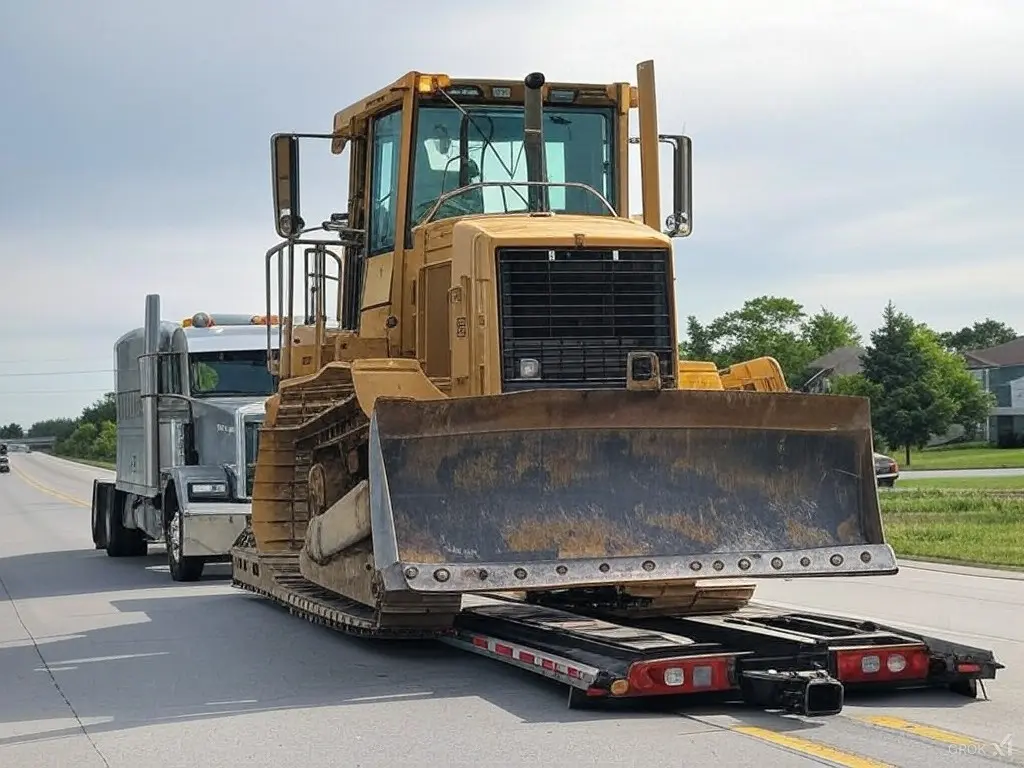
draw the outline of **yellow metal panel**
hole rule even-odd
[[[661,231],[659,155],[657,107],[655,76],[653,59],[637,64],[640,140],[643,213],[645,223],[653,229]]]
[[[384,304],[389,304],[391,299],[392,277],[394,265],[394,253],[385,253],[370,257],[366,261],[361,308],[367,309]]]

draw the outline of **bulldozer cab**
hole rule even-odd
[[[426,364],[424,329],[428,325],[422,297],[439,290],[437,265],[416,246],[415,230],[458,217],[542,214],[613,218],[629,218],[629,151],[638,147],[642,166],[643,221],[661,232],[659,144],[673,146],[673,210],[664,223],[665,235],[682,238],[690,233],[690,138],[657,133],[653,61],[638,65],[638,86],[622,83],[599,84],[549,83],[537,73],[522,81],[452,79],[449,75],[412,72],[335,115],[331,134],[277,134],[272,139],[274,206],[278,234],[287,240],[267,255],[268,304],[272,297],[273,261],[277,259],[280,313],[291,318],[297,309],[285,274],[298,262],[298,247],[307,261],[305,303],[311,305],[310,294],[333,292],[319,313],[313,305],[305,313],[305,326],[331,326],[388,342],[389,355],[416,357]],[[348,155],[349,211],[333,214],[318,227],[306,227],[300,210],[299,145],[309,140],[330,141],[334,155]],[[312,354],[292,355],[280,372],[283,377],[309,374],[329,359],[314,348]],[[630,138],[630,116],[639,111],[640,136]],[[570,234],[568,244],[577,247],[590,224]],[[313,334],[323,345],[333,333],[329,328]],[[317,270],[314,249],[320,249],[323,268]],[[668,236],[653,241],[662,248],[670,247]],[[321,229],[328,237],[313,239]]]
[[[295,445],[262,439],[253,512],[255,534],[315,551],[320,564],[351,545],[369,552],[385,592],[457,592],[554,589],[737,576],[823,576],[896,572],[895,559],[883,536],[874,473],[867,400],[679,384],[672,239],[691,234],[691,140],[658,133],[653,62],[637,65],[637,84],[549,83],[537,72],[519,81],[468,79],[413,72],[335,115],[328,134],[277,134],[272,139],[274,215],[281,242],[267,253],[267,313],[282,316],[279,373]],[[299,139],[329,140],[333,154],[349,153],[349,210],[307,228],[300,210]],[[314,462],[302,502],[284,481],[265,493],[278,512],[264,513],[259,477],[279,477],[295,458]],[[672,145],[672,212],[661,220],[659,147]],[[629,216],[629,147],[640,150],[642,221]],[[303,316],[297,319],[293,270],[303,257]],[[276,430],[277,406],[268,406],[264,430]],[[629,117],[638,112],[639,136],[631,138]],[[275,262],[278,305],[271,305]]]

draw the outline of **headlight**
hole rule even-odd
[[[537,359],[524,358],[519,361],[519,373],[521,378],[528,379],[540,378],[540,364]]]
[[[227,484],[222,482],[207,482],[203,483],[191,483],[188,487],[190,496],[225,496],[227,493]]]

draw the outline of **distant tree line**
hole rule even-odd
[[[114,392],[109,392],[85,408],[78,418],[58,418],[39,421],[31,425],[27,432],[18,424],[12,423],[0,429],[0,438],[14,439],[43,437],[56,439],[54,451],[57,455],[113,463],[116,459],[116,408]]]
[[[956,331],[937,332],[897,310],[891,302],[883,309],[881,326],[870,333],[870,342],[865,345],[853,321],[823,308],[809,316],[802,305],[792,299],[761,295],[703,325],[694,315],[687,318],[686,335],[678,350],[682,359],[714,361],[721,369],[734,363],[766,355],[774,357],[782,367],[790,388],[798,389],[819,371],[810,366],[816,359],[842,347],[863,346],[861,373],[832,377],[830,393],[869,397],[876,443],[887,450],[904,450],[904,461],[909,466],[911,448],[923,448],[933,436],[945,434],[954,424],[963,427],[967,439],[975,438],[978,425],[986,419],[995,399],[968,369],[962,353],[1005,343],[1017,337],[1013,328],[989,318]]]

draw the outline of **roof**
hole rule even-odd
[[[861,369],[861,358],[866,351],[863,347],[854,345],[838,348],[810,362],[808,368],[820,370],[834,369],[834,372],[843,375],[858,373]]]
[[[1020,336],[1006,343],[982,349],[965,351],[964,354],[969,368],[979,368],[1000,367],[1018,365],[1024,365],[1024,336]]]

